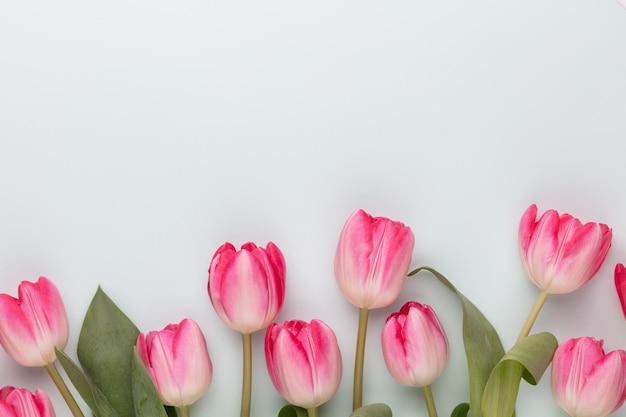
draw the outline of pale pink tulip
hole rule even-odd
[[[164,404],[179,407],[191,405],[207,391],[212,379],[212,365],[204,336],[196,322],[190,319],[184,319],[178,324],[171,324],[160,331],[152,331],[146,335],[140,333],[137,342],[137,352],[144,363],[157,390]]]
[[[278,392],[290,403],[303,408],[309,408],[316,407],[332,398],[339,386],[342,373],[342,360],[335,334],[325,323],[319,320],[312,320],[310,324],[300,320],[292,320],[280,325],[273,323],[267,329],[265,340],[265,351],[267,368],[273,383]]]
[[[611,351],[606,355],[603,349],[603,342],[590,337],[565,340],[557,349],[552,360],[551,382],[552,392],[558,405],[570,415],[576,417],[602,417],[607,416],[617,410],[623,403],[625,399],[626,379],[626,353],[622,350]]]
[[[625,8],[626,8],[626,0],[617,0],[619,4]]]
[[[583,225],[580,221],[568,214],[559,215],[555,210],[547,210],[537,222],[537,209],[536,205],[531,205],[522,216],[519,227],[519,245],[522,262],[525,271],[532,281],[542,290],[549,294],[562,294],[574,291],[586,283],[596,274],[603,262],[611,245],[612,231],[606,224],[589,222]]]
[[[622,263],[616,265],[614,276],[614,280],[616,289],[622,309],[622,311],[626,319],[626,269]]]
[[[407,275],[414,246],[414,236],[410,228],[399,222],[393,221],[384,217],[373,217],[362,210],[357,210],[347,221],[340,235],[335,257],[334,271],[337,283],[344,296],[356,307],[372,309],[386,307],[396,300],[400,293]]]
[[[5,417],[55,417],[55,412],[49,398],[45,392],[41,390],[36,390],[34,394],[23,388],[15,388],[11,386],[5,386],[0,391],[0,416]]]
[[[276,318],[283,305],[285,290],[285,279],[286,271],[284,258],[278,247],[270,241],[266,248],[258,247],[253,243],[247,242],[238,252],[232,244],[226,243],[219,248],[214,255],[209,269],[208,292],[213,306],[220,319],[233,329],[245,334],[265,328]]]
[[[25,366],[44,366],[56,360],[55,347],[62,349],[66,346],[69,334],[67,315],[59,291],[50,280],[41,276],[36,283],[24,281],[18,286],[18,299],[6,294],[0,294],[0,343],[8,354],[16,361]]]
[[[423,387],[432,384],[445,368],[449,355],[449,349],[446,335],[435,313],[430,306],[411,301],[404,304],[400,311],[389,316],[383,328],[381,340],[384,360],[389,372],[396,381],[404,386]]]

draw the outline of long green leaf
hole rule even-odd
[[[354,410],[350,417],[392,417],[392,411],[388,405],[381,403],[376,403],[364,406]]]
[[[95,385],[89,376],[85,374],[79,366],[63,351],[56,349],[57,358],[72,383],[87,405],[92,411],[96,417],[119,417],[119,415],[113,407],[109,404],[107,399]]]
[[[132,394],[132,362],[133,348],[136,342],[139,331],[132,322],[99,287],[91,302],[84,320],[78,342],[78,358],[85,372],[121,417],[134,417],[134,406]]]
[[[143,362],[139,356],[136,349],[134,349],[132,363],[132,379],[133,397],[136,417],[168,417],[164,407],[156,390],[147,370]]]
[[[496,330],[477,307],[470,301],[444,276],[433,268],[424,266],[409,272],[410,277],[422,271],[428,271],[455,294],[459,300],[463,313],[463,338],[467,361],[469,378],[470,403],[471,417],[482,417],[480,406],[484,390],[492,370],[503,356],[505,352]]]
[[[550,363],[558,344],[557,339],[550,333],[544,332],[531,335],[516,343],[510,351],[506,353],[493,370],[485,388],[482,403],[482,412],[484,417],[507,417],[513,415],[520,383],[522,378],[532,385],[536,385]]]

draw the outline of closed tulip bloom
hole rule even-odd
[[[623,313],[626,319],[626,269],[622,263],[616,265],[614,276],[614,280],[616,289]]]
[[[272,382],[279,393],[290,403],[299,407],[308,408],[316,407],[330,399],[336,392],[340,383],[342,372],[342,360],[335,334],[325,323],[319,320],[313,320],[309,323],[299,320],[292,320],[280,325],[273,323],[267,329],[265,340],[265,347],[266,363]]]
[[[0,391],[0,416],[5,417],[55,417],[55,412],[49,398],[45,392],[37,389],[34,394],[27,390],[22,388],[15,388],[11,386],[5,386]]]
[[[137,342],[137,352],[144,363],[153,382],[164,404],[179,407],[191,405],[207,391],[212,379],[212,365],[207,348],[206,341],[198,325],[192,319],[184,319],[178,324],[170,324],[160,331],[154,331],[144,334],[139,334]]]
[[[386,307],[396,300],[400,293],[407,275],[411,260],[414,244],[414,236],[410,228],[399,222],[383,217],[373,217],[362,210],[357,210],[346,222],[340,235],[335,257],[334,270],[337,283],[344,296],[356,307],[372,309]]]
[[[622,350],[611,351],[606,355],[603,349],[603,342],[590,337],[583,337],[575,339],[570,339],[560,345],[555,352],[552,363],[551,380],[552,393],[558,405],[570,415],[574,417],[602,417],[607,416],[617,410],[623,403],[625,399],[626,379],[626,353]]]
[[[265,328],[274,320],[280,311],[284,302],[286,266],[282,253],[276,245],[270,242],[265,249],[250,242],[243,245],[238,252],[231,243],[226,243],[219,248],[214,255],[209,269],[208,292],[213,306],[220,319],[233,329],[245,334]]]
[[[6,294],[0,294],[0,343],[8,354],[16,361],[25,366],[44,366],[56,360],[55,347],[62,349],[66,346],[69,334],[67,315],[59,291],[50,280],[41,276],[36,283],[24,281],[18,286],[18,299]]]
[[[382,331],[382,349],[385,363],[389,372],[396,381],[402,385],[416,387],[424,387],[432,384],[441,373],[447,364],[449,353],[447,337],[435,313],[430,306],[411,301],[405,304],[398,312],[393,314],[388,317]]]
[[[599,269],[603,262],[611,245],[612,231],[606,224],[589,222],[583,225],[581,221],[568,214],[559,215],[555,210],[548,210],[536,221],[537,209],[536,205],[531,205],[522,216],[519,227],[519,246],[522,263],[526,273],[539,288],[549,294],[562,294],[571,292],[579,288],[591,279]]]

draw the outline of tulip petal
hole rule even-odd
[[[615,266],[614,280],[616,289],[624,317],[626,318],[626,269],[623,264],[620,263]]]

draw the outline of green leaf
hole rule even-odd
[[[469,413],[470,405],[467,403],[461,403],[455,407],[451,414],[451,417],[467,417]]]
[[[168,416],[153,383],[145,366],[138,354],[136,348],[133,350],[132,367],[132,383],[133,397],[136,417],[168,417]]]
[[[70,380],[87,405],[97,417],[119,417],[119,415],[109,403],[102,393],[95,385],[89,376],[88,377],[75,362],[61,350],[55,349],[58,360],[68,376]]]
[[[133,351],[139,331],[132,322],[99,287],[91,302],[84,320],[78,342],[78,358],[85,372],[103,395],[121,417],[134,417],[134,405],[132,393],[132,361]]]
[[[376,403],[364,406],[354,410],[350,417],[392,417],[392,411],[388,405],[381,403]]]
[[[482,412],[484,417],[505,417],[513,415],[520,383],[522,378],[532,385],[536,385],[551,361],[558,344],[556,339],[551,333],[543,332],[526,337],[514,345],[498,363],[492,372],[485,389],[482,402]]]
[[[306,409],[289,404],[281,408],[279,412],[278,417],[308,417],[308,413]]]
[[[412,271],[407,275],[412,276],[423,270],[431,273],[442,283],[455,293],[461,305],[463,313],[463,338],[467,361],[469,378],[470,408],[472,417],[482,417],[480,406],[484,390],[492,370],[505,353],[503,346],[495,329],[478,308],[459,291],[454,286],[447,278],[437,271],[429,267],[421,267]]]

